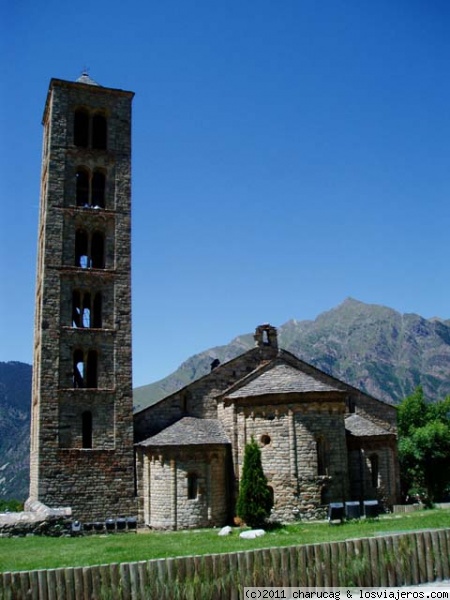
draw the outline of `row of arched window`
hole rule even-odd
[[[74,145],[80,148],[103,150],[107,149],[107,119],[102,113],[93,113],[81,108],[74,112]],[[105,208],[106,174],[98,168],[92,171],[84,167],[79,167],[76,172],[76,206],[82,207]],[[89,233],[81,229],[76,231],[75,240],[75,267],[101,269],[105,268],[105,237],[103,232],[97,231]],[[101,292],[93,293],[74,290],[72,294],[72,326],[78,328],[102,328],[102,296]],[[98,353],[94,350],[83,351],[77,348],[73,353],[73,363],[72,382],[74,388],[98,388]],[[82,447],[88,449],[93,448],[93,420],[91,411],[84,411],[81,416],[82,434]]]
[[[102,150],[107,149],[107,119],[102,113],[91,113],[82,107],[74,111],[74,145],[78,147]]]

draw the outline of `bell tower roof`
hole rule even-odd
[[[86,70],[84,71],[83,71],[81,75],[76,81],[78,83],[102,87],[99,84],[91,78]]]

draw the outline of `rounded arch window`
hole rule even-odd
[[[79,147],[87,148],[89,144],[89,113],[85,109],[81,108],[75,111],[74,116],[74,144]]]
[[[92,122],[92,149],[106,149],[107,143],[107,122],[106,117],[102,114],[98,114],[93,115]]]
[[[105,173],[99,170],[95,170],[92,177],[92,199],[91,197],[92,205],[96,208],[105,208],[105,188],[106,180]]]
[[[99,231],[94,231],[92,237],[91,247],[92,267],[99,269],[103,269],[105,265],[104,252],[104,234]]]
[[[193,500],[197,498],[198,494],[198,475],[195,473],[188,473],[187,478],[187,495],[188,499]]]
[[[76,170],[76,206],[86,206],[89,202],[89,173],[87,169],[81,167]]]
[[[260,439],[261,444],[264,446],[266,446],[270,444],[271,443],[271,439],[270,435],[266,434],[263,434]]]

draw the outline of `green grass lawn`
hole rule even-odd
[[[265,536],[252,540],[239,539],[239,530],[235,529],[231,535],[226,537],[218,537],[218,529],[159,533],[161,532],[150,532],[143,534],[125,534],[95,535],[77,538],[51,538],[41,537],[11,538],[0,538],[0,571],[30,570],[74,566],[82,566],[120,562],[127,562],[177,556],[220,553],[275,546],[286,546],[343,540],[399,532],[450,527],[450,509],[434,509],[402,515],[383,516],[376,520],[349,521],[341,525],[330,525],[326,523],[297,523],[269,531]]]

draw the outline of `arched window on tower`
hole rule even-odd
[[[100,292],[93,295],[89,292],[81,292],[75,289],[72,293],[72,310],[71,325],[75,328],[102,328],[102,296]]]
[[[105,174],[101,171],[96,170],[93,174],[92,182],[91,205],[96,208],[105,208],[105,189],[106,179]]]
[[[75,237],[75,266],[83,268],[90,268],[91,264],[88,247],[89,247],[88,238],[86,231],[82,230],[77,230]]]
[[[89,205],[89,174],[87,170],[83,168],[79,168],[76,173],[76,206],[85,206]]]
[[[94,350],[89,350],[86,354],[80,349],[76,349],[73,354],[73,388],[98,388],[98,353]]]
[[[90,122],[89,114],[86,110],[82,109],[77,109],[74,114],[74,144],[79,147],[87,148],[89,145],[89,120]]]
[[[92,415],[91,411],[84,411],[81,416],[82,420],[82,447],[86,449],[91,449],[93,446],[93,422]]]
[[[92,121],[92,149],[106,149],[107,145],[107,122],[105,116],[98,114],[94,114]]]
[[[91,326],[95,328],[102,328],[102,295],[99,291],[94,298],[92,316],[93,316]]]
[[[105,265],[104,254],[104,234],[98,231],[95,231],[92,236],[91,249],[92,267],[98,269],[103,269]]]
[[[97,375],[98,361],[98,356],[96,350],[90,350],[87,355],[86,376],[86,388],[96,388],[98,385]]]
[[[92,268],[97,269],[105,269],[105,247],[104,234],[99,231],[94,231],[90,237],[85,230],[80,229],[76,231],[75,238],[75,266],[84,269]]]
[[[89,293],[85,293],[83,296],[82,311],[82,327],[87,328],[91,328],[91,297]]]
[[[74,145],[80,148],[90,148],[103,150],[107,148],[107,119],[103,114],[97,113],[93,115],[83,108],[77,108],[74,113]]]
[[[84,377],[85,373],[83,351],[78,349],[74,351],[73,358],[73,388],[84,388],[85,386]]]
[[[72,294],[72,315],[71,319],[72,323],[72,327],[77,328],[82,327],[82,321],[81,314],[82,316],[81,303],[81,297],[80,292],[75,290]]]

